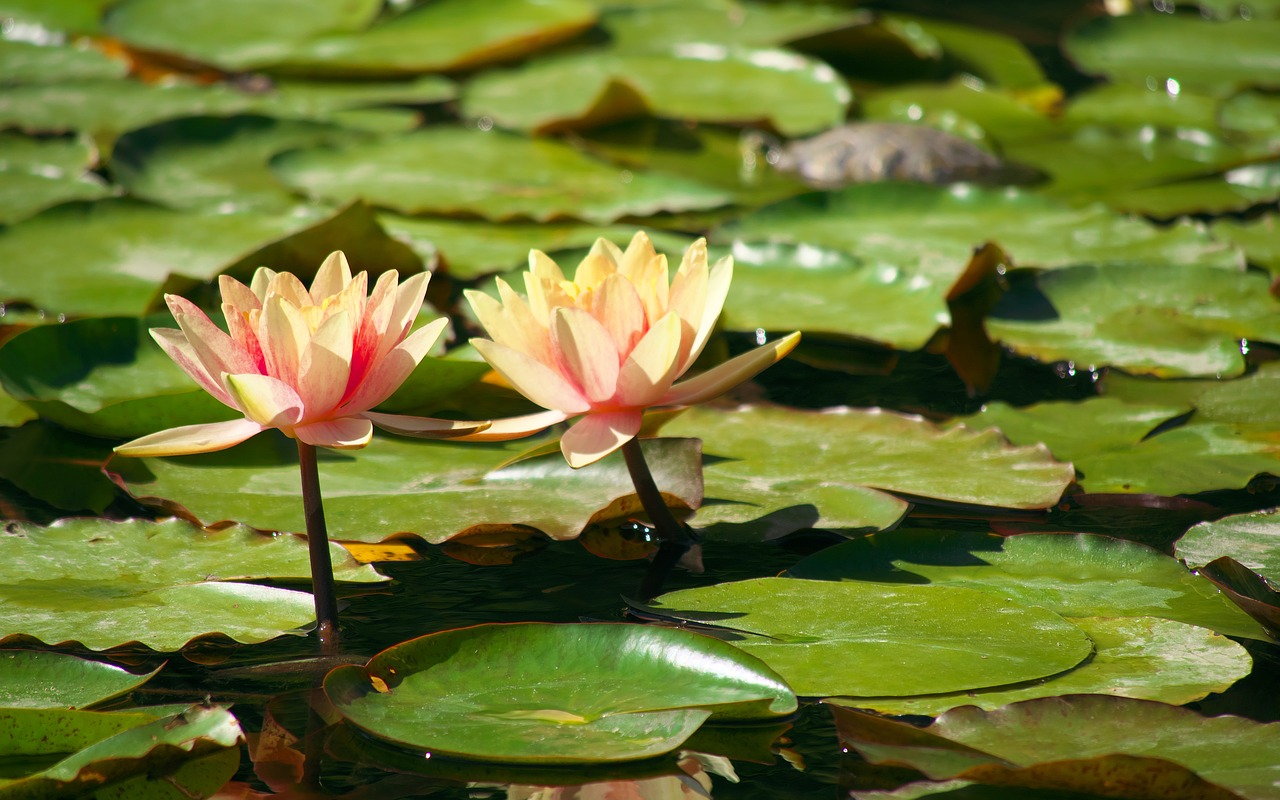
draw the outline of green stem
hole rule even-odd
[[[646,601],[661,593],[662,586],[676,565],[692,546],[695,541],[686,527],[675,518],[656,485],[646,461],[638,438],[632,438],[621,447],[637,495],[660,540],[659,548],[642,580],[639,591],[640,599]]]
[[[338,613],[327,531],[322,502],[317,461],[316,448],[299,440],[298,447],[302,486],[302,493],[309,551],[317,629],[322,651],[327,655],[337,654],[339,647]]]

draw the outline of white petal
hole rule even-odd
[[[539,432],[554,424],[564,421],[569,415],[557,410],[549,410],[521,416],[505,418],[489,421],[488,427],[476,433],[457,437],[458,441],[486,442],[491,441],[504,441],[528,436]]]
[[[165,430],[135,439],[113,449],[117,454],[136,457],[159,457],[185,455],[223,450],[244,441],[262,431],[264,427],[248,419],[243,418],[229,421],[185,426]]]
[[[265,428],[288,428],[300,421],[304,413],[303,402],[293,388],[274,377],[255,374],[232,375],[228,373],[223,375],[223,382],[238,408],[249,418]]]
[[[372,437],[372,425],[369,420],[359,417],[346,417],[296,426],[292,432],[296,438],[308,444],[339,449],[358,449],[367,445]]]
[[[352,274],[346,258],[342,251],[335,251],[328,256],[319,268],[311,286],[310,293],[313,302],[319,304],[326,298],[337,294],[352,281]]]
[[[683,374],[696,360],[704,348],[722,310],[732,278],[733,266],[732,256],[725,256],[717,261],[710,269],[703,314],[689,352],[683,359],[677,374]]]
[[[345,310],[339,309],[334,315],[325,320],[312,336],[300,359],[298,393],[304,404],[308,417],[314,418],[318,414],[325,415],[341,402],[347,390],[351,365],[353,338],[352,320]]]
[[[639,411],[620,411],[588,414],[572,426],[563,436],[560,443],[562,453],[571,467],[577,469],[595,462],[613,452],[635,436],[640,430],[643,414]]]
[[[458,420],[448,420],[425,417],[391,414],[369,411],[365,411],[358,415],[367,419],[380,428],[393,433],[420,438],[441,439],[449,439],[478,435],[490,426],[490,421]]]
[[[782,338],[737,356],[695,377],[676,384],[659,401],[659,405],[691,405],[709,400],[750,379],[788,354],[800,342],[800,332],[795,332]]]
[[[538,405],[569,414],[582,413],[589,408],[590,404],[579,389],[557,371],[524,353],[484,339],[472,339],[471,343],[485,359],[513,388]]]

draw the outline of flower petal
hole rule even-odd
[[[722,310],[732,278],[733,268],[732,256],[725,256],[717,261],[711,268],[709,272],[705,304],[690,351],[683,357],[679,371],[680,375],[694,363],[704,348]]]
[[[431,322],[411,334],[381,358],[340,407],[347,414],[354,414],[365,411],[382,402],[399,388],[426,355],[448,323],[448,319],[442,317]]]
[[[303,415],[303,404],[295,390],[284,382],[271,376],[255,374],[242,374],[238,375],[226,373],[222,376],[224,384],[238,406],[247,417],[265,428],[288,428],[301,420]]]
[[[422,272],[411,276],[397,287],[391,315],[379,346],[379,353],[388,352],[406,337],[422,306],[429,281],[431,277],[431,272]]]
[[[202,388],[216,399],[226,405],[235,408],[234,402],[222,384],[209,374],[184,333],[178,329],[160,328],[152,328],[150,334],[172,360]]]
[[[191,302],[177,295],[166,295],[165,300],[182,332],[191,346],[191,351],[211,377],[215,379],[224,372],[257,372],[257,362],[226,333],[210,320],[208,316]]]
[[[608,331],[614,342],[618,355],[625,359],[646,332],[646,314],[635,287],[622,275],[614,274],[607,277],[591,297],[588,310]]]
[[[587,312],[576,308],[560,308],[553,312],[551,326],[552,349],[563,374],[574,381],[581,389],[587,400],[593,403],[600,403],[610,400],[616,392],[620,363],[617,349],[609,332]]]
[[[266,288],[266,295],[263,299],[263,304],[265,308],[270,298],[274,296],[280,297],[296,308],[313,305],[309,291],[293,273],[285,272],[277,272],[272,278]]]
[[[153,457],[174,456],[219,451],[244,441],[262,431],[264,427],[248,419],[243,418],[223,422],[199,424],[172,428],[138,438],[114,448],[117,454],[136,457]]]
[[[564,421],[570,415],[556,410],[548,410],[526,415],[492,420],[487,428],[475,433],[457,437],[458,441],[478,442],[501,441],[525,437],[539,432],[554,424]]]
[[[622,406],[643,408],[657,403],[670,388],[675,378],[681,343],[681,321],[676,313],[668,313],[652,327],[631,353],[620,369],[617,385],[616,401]]]
[[[711,399],[746,381],[787,355],[800,342],[800,332],[794,332],[782,338],[737,356],[691,379],[676,384],[654,405],[691,405]]]
[[[393,433],[419,438],[440,439],[450,439],[478,435],[490,427],[490,421],[450,420],[366,411],[358,415],[367,419],[380,428]]]
[[[240,312],[246,312],[261,308],[261,301],[250,288],[228,275],[219,275],[218,280],[221,297],[224,304],[229,304]]]
[[[303,402],[307,418],[326,416],[343,400],[348,384],[353,343],[353,325],[350,315],[340,308],[334,315],[325,320],[312,336],[301,356],[299,367],[298,393]]]
[[[635,276],[652,267],[652,263],[658,256],[648,235],[642,229],[634,234],[626,249],[618,259],[619,271],[626,275]]]
[[[293,428],[293,433],[296,438],[308,444],[339,449],[358,449],[367,445],[372,437],[372,423],[367,419],[353,416],[300,425]]]
[[[688,356],[692,351],[703,321],[708,289],[708,274],[706,244],[705,239],[700,239],[687,249],[670,289],[668,309],[677,313],[681,320],[681,349],[679,361],[683,371],[692,363]]]
[[[301,355],[311,338],[311,331],[298,308],[281,296],[269,293],[259,320],[258,340],[262,350],[264,363],[269,374],[292,386],[297,385]],[[243,373],[251,371],[247,369],[235,370],[224,368],[224,372]]]
[[[606,280],[610,276],[616,274],[617,267],[612,258],[594,251],[594,248],[580,263],[576,269],[573,282],[583,291],[593,290]]]
[[[561,451],[571,467],[577,469],[595,462],[617,449],[636,435],[640,429],[643,415],[640,410],[588,414],[574,424],[561,439]]]
[[[268,288],[276,275],[276,271],[266,267],[258,267],[251,280],[250,289],[260,303],[265,299]]]
[[[472,339],[471,343],[485,359],[513,388],[538,405],[569,414],[583,413],[591,405],[577,387],[555,370],[523,352],[483,339]]]
[[[326,298],[337,294],[352,281],[352,274],[345,255],[342,251],[335,251],[328,256],[319,268],[311,286],[310,293],[313,303],[319,304]]]
[[[494,342],[526,353],[551,366],[554,362],[550,354],[549,334],[545,324],[541,324],[535,319],[526,302],[502,280],[498,278],[497,283],[501,299],[501,303],[484,293],[467,289],[464,294],[481,324]]]

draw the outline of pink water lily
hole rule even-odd
[[[336,251],[323,262],[309,290],[292,274],[259,267],[249,286],[225,275],[219,279],[227,333],[191,302],[174,294],[165,297],[179,329],[152,329],[152,337],[191,378],[216,399],[244,414],[242,419],[178,427],[145,436],[115,448],[118,454],[133,456],[171,456],[224,450],[272,427],[308,445],[350,449],[364,447],[371,439],[373,424],[393,419],[422,436],[447,438],[484,429],[488,422],[458,422],[417,417],[401,418],[368,410],[388,398],[419,364],[448,322],[442,318],[410,332],[425,295],[430,273],[415,274],[400,284],[396,271],[383,272],[370,293],[366,271],[353,276],[344,254]]]
[[[472,339],[473,345],[514,388],[548,411],[494,422],[490,428],[466,438],[474,440],[493,440],[523,436],[574,416],[583,415],[561,438],[561,451],[574,469],[593,463],[633,439],[640,430],[643,411],[650,407],[688,405],[708,400],[749,379],[787,354],[800,340],[796,332],[741,355],[688,380],[676,383],[700,355],[721,311],[732,277],[733,259],[725,256],[709,267],[705,240],[691,244],[670,284],[666,257],[656,253],[648,236],[639,231],[624,252],[608,240],[598,239],[570,281],[552,259],[536,249],[530,256],[530,270],[524,274],[527,300],[499,279],[499,300],[472,290],[465,295],[492,339]]]

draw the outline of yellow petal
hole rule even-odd
[[[732,280],[733,268],[732,257],[727,256],[718,260],[711,268],[709,272],[705,303],[691,347],[683,357],[677,374],[681,374],[690,367],[702,352],[721,312]]]
[[[372,437],[372,425],[369,420],[359,417],[347,417],[296,426],[292,429],[294,436],[301,441],[312,445],[342,449],[358,449],[367,445]]]
[[[643,414],[639,411],[620,411],[588,414],[572,426],[563,436],[560,443],[562,453],[571,467],[577,469],[599,460],[620,447],[635,436],[640,428]]]
[[[297,386],[300,357],[311,337],[310,329],[298,308],[278,295],[269,294],[259,321],[258,339],[268,373],[293,386]],[[227,370],[223,371],[242,373],[250,370]]]
[[[343,400],[347,390],[351,367],[353,342],[353,332],[351,318],[345,311],[340,310],[322,323],[312,336],[306,348],[301,355],[299,367],[298,393],[303,402],[307,419],[315,419],[317,414],[325,414]]]
[[[557,284],[565,280],[564,274],[554,260],[541,251],[536,249],[529,252],[529,271],[536,277],[550,281]]]
[[[550,366],[552,362],[549,356],[549,334],[544,324],[538,324],[524,300],[499,278],[497,282],[502,303],[481,291],[465,290],[464,294],[479,321],[494,342],[525,352]]]
[[[611,258],[592,252],[587,255],[580,263],[575,273],[573,282],[582,290],[592,290],[599,286],[610,276],[617,272],[617,267]]]
[[[578,388],[558,372],[523,352],[483,339],[472,339],[471,343],[492,367],[499,373],[518,391],[538,405],[569,414],[583,413],[591,406]]]
[[[643,231],[636,231],[625,252],[618,258],[619,271],[628,276],[635,276],[650,268],[653,262],[658,256],[652,244],[650,237]]]
[[[800,332],[794,332],[782,338],[735,357],[695,377],[676,384],[665,394],[657,404],[664,405],[691,405],[709,400],[750,379],[788,354],[800,342]]]
[[[119,455],[137,457],[159,457],[185,455],[223,450],[241,442],[264,430],[262,426],[248,419],[243,418],[223,422],[199,424],[169,429],[138,438],[113,449]]]
[[[227,275],[220,275],[218,279],[220,293],[223,303],[231,305],[237,312],[242,313],[261,308],[261,302],[251,289],[235,279]]]
[[[646,326],[645,310],[633,285],[622,275],[614,274],[609,276],[591,297],[589,311],[608,331],[613,340],[619,356],[625,358],[644,334]]]
[[[669,313],[649,330],[621,367],[618,380],[617,401],[620,406],[643,408],[657,403],[670,388],[675,378],[681,342],[681,321],[675,313]]]
[[[553,312],[551,327],[552,348],[562,373],[580,387],[587,400],[593,403],[600,403],[610,400],[616,392],[620,363],[618,351],[608,331],[587,312],[577,308],[562,308]]]
[[[708,271],[705,239],[700,239],[688,248],[671,286],[668,309],[678,314],[681,320],[681,349],[679,361],[684,371],[692,361],[688,357],[692,351],[703,319],[706,306],[708,289]]]
[[[276,275],[276,271],[266,267],[258,267],[251,280],[250,289],[260,302],[265,299],[269,287]]]
[[[302,401],[292,387],[271,376],[252,374],[233,375],[228,373],[222,376],[224,384],[236,405],[246,416],[264,428],[288,428],[301,420],[303,413]]]
[[[328,256],[319,268],[311,286],[310,295],[313,303],[320,304],[326,298],[336,295],[352,281],[352,274],[346,258],[342,251],[335,251]]]

